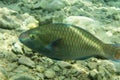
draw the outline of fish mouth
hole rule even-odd
[[[23,32],[24,33],[21,33],[19,37],[19,41],[22,43],[25,43],[28,39],[29,35]]]

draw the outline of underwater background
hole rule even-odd
[[[37,27],[44,22],[47,22],[47,20],[51,20],[52,23],[58,23],[56,22],[72,24],[78,26],[79,26],[91,33],[105,43],[112,44],[120,44],[120,1],[118,0],[1,0],[0,3],[0,80],[120,80],[120,62],[103,59],[98,59],[93,57],[83,60],[69,60],[65,61],[59,60],[54,60],[40,54],[34,51],[33,51],[22,44],[20,42],[18,39],[19,35],[23,32],[31,29]]]

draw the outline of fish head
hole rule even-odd
[[[42,34],[39,32],[39,35],[37,31],[33,29],[34,30],[29,30],[25,32],[21,33],[21,35],[19,37],[20,42],[24,44],[26,46],[32,49],[33,50],[37,51],[41,51],[45,49],[42,48],[44,48],[46,43],[45,42],[45,41],[41,39]]]
[[[31,49],[44,55],[51,58],[54,58],[55,51],[54,51],[56,48],[56,44],[59,44],[57,43],[61,40],[60,39],[56,39],[58,40],[50,38],[52,36],[49,34],[48,33],[48,32],[40,30],[37,30],[37,27],[36,29],[32,29],[22,33],[21,34],[19,37],[20,42],[23,43],[23,44]],[[49,37],[47,36],[51,36]]]

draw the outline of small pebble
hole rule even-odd
[[[97,67],[97,63],[95,62],[89,62],[88,65],[87,65],[90,70],[95,69]]]
[[[61,68],[65,68],[70,69],[72,66],[70,63],[62,61],[58,61],[58,63],[57,63]]]
[[[92,78],[94,78],[98,73],[99,72],[95,69],[91,71],[89,72],[91,73],[89,73]]]
[[[45,70],[43,66],[39,65],[36,66],[37,71],[41,72],[45,72],[43,71]]]
[[[54,66],[53,69],[55,71],[60,71],[60,68],[58,66]]]
[[[44,73],[47,78],[54,78],[55,76],[55,72],[51,69],[49,69],[44,72],[46,73]]]
[[[14,71],[17,75],[17,72],[19,74],[20,73],[29,72],[29,68],[28,67],[23,65],[18,65],[20,66],[16,66],[18,67],[14,69]]]
[[[20,42],[16,43],[18,42],[16,42],[12,44],[13,46],[12,47],[12,51],[17,54],[21,53],[22,55],[23,53],[23,52]]]
[[[44,80],[44,75],[41,73],[36,73],[39,79],[36,80]]]

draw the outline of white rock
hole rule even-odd
[[[114,35],[111,33],[113,32],[109,31],[105,33],[109,36],[109,37]]]
[[[20,42],[17,42],[13,44],[12,49],[13,52],[18,54],[20,54],[18,53],[23,54],[22,46],[21,46]]]
[[[26,30],[37,27],[38,26],[38,22],[34,17],[29,15],[29,14],[26,13],[21,16],[24,18],[21,24],[22,25],[20,25],[22,30]]]
[[[75,25],[80,26],[84,28],[88,28],[91,24],[92,26],[94,22],[95,24],[95,20],[92,19],[84,16],[70,16],[66,18],[66,20],[65,18],[63,22],[67,22],[66,23]]]
[[[36,66],[37,71],[42,72],[45,70],[43,66],[39,65]]]

